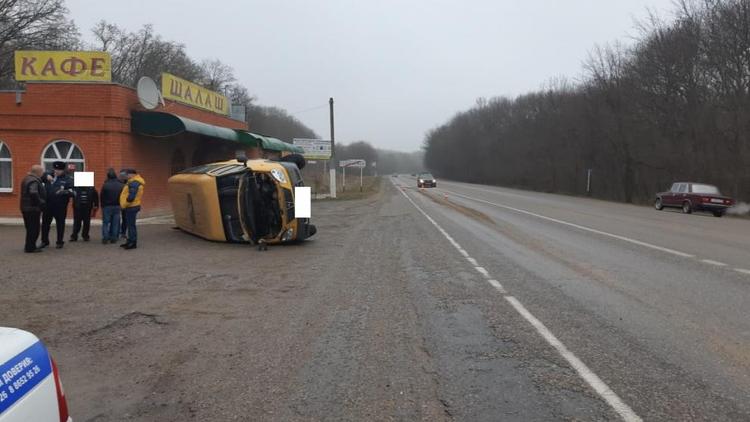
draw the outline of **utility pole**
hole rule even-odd
[[[330,127],[331,152],[331,160],[335,159],[335,140],[334,131],[335,133],[334,126],[334,100],[332,96],[329,100]],[[335,168],[335,164],[333,167]]]
[[[336,198],[336,171],[335,152],[334,109],[334,100],[332,96],[329,99],[330,131],[331,151],[331,156],[330,160],[331,162],[330,171],[330,194],[332,198]]]

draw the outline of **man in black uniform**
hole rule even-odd
[[[89,236],[91,217],[95,213],[99,206],[99,197],[98,193],[94,187],[73,187],[74,194],[73,201],[74,223],[70,241],[74,242],[78,240],[78,235],[80,231],[84,241],[89,241]]]
[[[65,163],[56,160],[53,164],[53,172],[44,174],[43,181],[45,184],[47,196],[47,205],[43,213],[42,222],[42,247],[46,247],[50,244],[49,239],[49,233],[52,220],[55,220],[57,236],[56,245],[58,249],[63,247],[64,243],[65,220],[66,218],[69,199],[72,196],[73,180],[65,174]]]
[[[26,233],[25,246],[24,251],[28,253],[40,252],[43,250],[38,248],[36,243],[40,232],[40,219],[42,210],[45,208],[46,198],[46,190],[42,182],[41,177],[44,172],[42,166],[37,164],[32,166],[28,175],[23,179],[21,187],[21,195],[20,208],[23,216]]]

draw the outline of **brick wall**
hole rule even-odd
[[[10,149],[13,160],[13,193],[0,193],[0,216],[19,216],[19,191],[21,181],[32,164],[40,163],[44,148],[51,142],[58,139],[68,140],[80,147],[84,154],[87,171],[95,171],[97,188],[105,180],[107,167],[119,168],[132,167],[141,172],[146,182],[144,201],[144,215],[153,215],[168,212],[169,204],[166,189],[174,152],[180,148],[186,158],[186,165],[190,167],[194,151],[200,147],[217,159],[231,159],[239,145],[203,139],[195,135],[187,134],[168,139],[156,139],[133,135],[130,131],[131,110],[142,110],[138,102],[135,90],[115,84],[70,84],[39,83],[27,85],[27,90],[21,94],[21,104],[16,104],[16,92],[0,92],[0,138]],[[164,107],[158,110],[176,114],[206,123],[236,129],[247,129],[247,125],[223,116],[168,101]]]

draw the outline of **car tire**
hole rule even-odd
[[[724,211],[717,210],[712,212],[715,217],[719,218],[723,216],[724,215]]]
[[[654,205],[655,209],[659,211],[663,210],[664,207],[661,198],[656,198]]]
[[[691,203],[688,201],[684,201],[682,205],[682,212],[685,214],[691,214],[693,211]]]

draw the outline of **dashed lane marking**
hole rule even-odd
[[[539,333],[551,346],[555,348],[558,352],[599,395],[627,422],[634,422],[642,420],[628,405],[624,403],[614,391],[592,371],[572,352],[540,321],[524,307],[519,300],[512,296],[505,296],[505,298]]]
[[[489,273],[485,268],[480,266],[476,266],[475,268],[477,272],[478,272],[483,275],[486,279],[490,279],[491,278]]]
[[[491,277],[488,271],[483,267],[474,264],[475,269],[487,279],[488,283],[501,293],[517,312],[533,326],[536,330],[574,369],[585,382],[626,422],[642,422],[641,418],[602,380],[590,369],[553,334],[548,328],[529,311],[522,304],[517,298],[510,296],[500,283]],[[473,264],[477,263],[441,226],[406,194],[403,189],[399,189],[402,195],[468,260]],[[394,181],[391,182],[398,187]]]
[[[507,292],[504,288],[497,280],[493,279],[489,279],[488,282],[491,285],[497,289],[500,293],[504,294],[508,293]]]
[[[708,259],[701,259],[701,262],[711,265],[715,266],[724,267],[728,265],[725,263]]]

